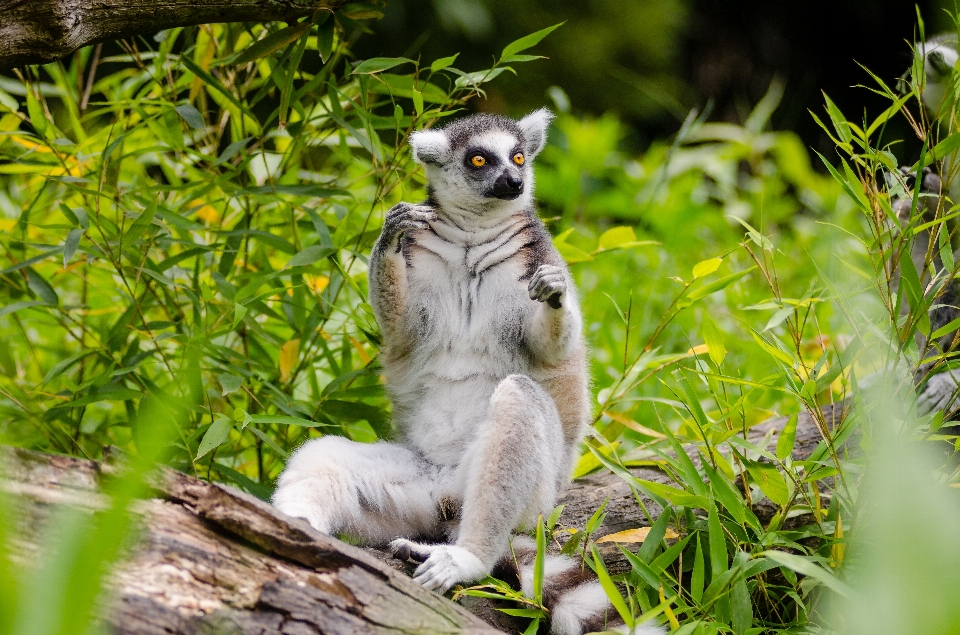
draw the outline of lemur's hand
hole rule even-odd
[[[406,233],[412,230],[425,230],[430,228],[430,223],[437,221],[437,214],[431,206],[400,202],[388,211],[382,232],[384,237],[390,239],[391,244],[402,239]]]
[[[559,267],[552,265],[541,265],[533,275],[528,286],[529,297],[533,300],[545,302],[554,309],[558,309],[562,306],[561,301],[567,290],[566,280],[563,270]]]

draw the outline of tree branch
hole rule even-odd
[[[41,64],[53,61],[89,44],[139,35],[151,35],[168,28],[210,23],[237,22],[291,21],[310,15],[319,10],[335,10],[346,0],[0,0],[0,71],[28,64]]]

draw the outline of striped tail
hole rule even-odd
[[[602,631],[630,632],[610,602],[600,583],[589,569],[584,570],[578,560],[566,556],[547,554],[544,560],[544,575],[542,592],[543,602],[550,614],[550,634],[555,635],[582,635],[589,632]],[[533,597],[533,576],[536,554],[536,542],[527,536],[514,536],[513,541],[513,557],[508,554],[498,564],[494,572],[495,577],[505,580],[517,579],[525,595]],[[665,628],[651,623],[647,623],[633,629],[633,635],[661,635],[667,632]]]

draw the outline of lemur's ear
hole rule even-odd
[[[548,126],[555,116],[548,109],[544,108],[532,112],[519,121],[519,125],[525,137],[525,151],[528,159],[532,159],[542,150],[546,143]]]
[[[438,130],[426,129],[412,133],[409,140],[413,153],[414,160],[421,165],[431,164],[443,164],[449,156],[450,146],[446,133]]]

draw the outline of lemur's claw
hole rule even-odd
[[[529,297],[533,300],[548,303],[552,308],[557,309],[561,307],[561,300],[566,291],[566,278],[562,268],[552,265],[541,265],[533,275],[528,286]]]

